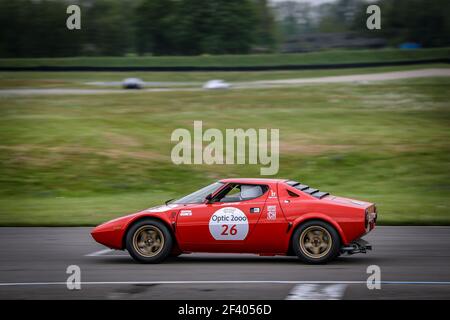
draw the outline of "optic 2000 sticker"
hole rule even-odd
[[[249,229],[248,220],[246,216],[240,209],[233,207],[226,207],[220,209],[213,214],[210,219],[209,224],[209,230],[214,239],[219,240],[243,240],[246,238]]]

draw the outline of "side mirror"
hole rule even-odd
[[[205,203],[211,203],[212,201],[212,194],[208,194],[205,198]]]

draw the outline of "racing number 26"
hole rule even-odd
[[[224,224],[223,226],[222,224],[222,230],[221,235],[235,235],[237,234],[237,230],[236,225],[232,225],[230,228],[229,225]]]

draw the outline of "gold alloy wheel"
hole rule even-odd
[[[299,244],[301,249],[304,254],[311,258],[315,259],[319,259],[327,255],[331,249],[333,241],[330,234],[324,227],[318,226],[310,226],[302,232],[299,240]]]
[[[160,253],[164,246],[164,236],[161,230],[155,226],[150,225],[146,225],[141,227],[134,233],[133,238],[133,247],[141,256],[146,257],[153,257]]]

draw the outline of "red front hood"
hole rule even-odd
[[[176,204],[169,204],[167,205],[163,205],[152,207],[142,211],[143,212],[157,213],[158,212],[164,212],[175,209],[184,205]]]

